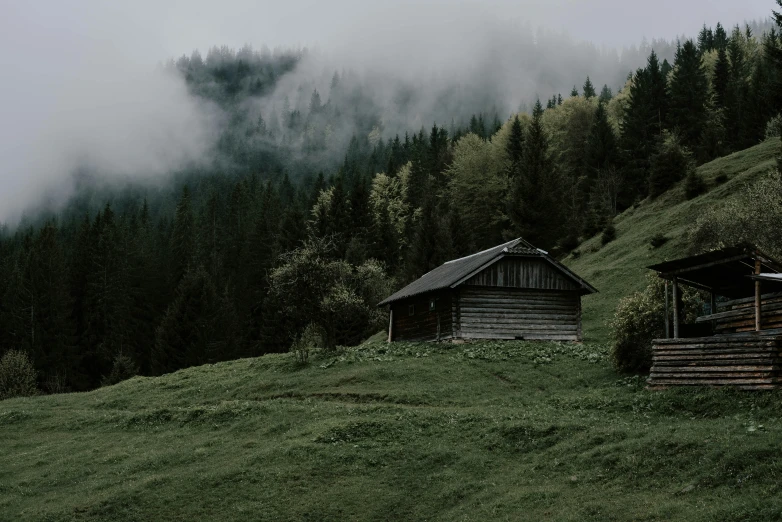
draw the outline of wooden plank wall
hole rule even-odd
[[[426,294],[392,304],[393,313],[392,334],[392,341],[429,341],[452,338],[453,334],[452,323],[452,306],[451,291],[434,294]],[[435,311],[429,311],[430,300],[435,297]],[[409,315],[409,305],[414,305],[415,309],[414,315]],[[439,337],[438,334],[438,323],[439,325]]]
[[[652,348],[652,356],[653,362],[648,383],[650,388],[663,388],[671,386],[734,386],[744,389],[770,389],[778,387],[782,380],[782,365],[781,336],[748,334],[744,335],[718,336],[686,339],[676,339],[654,340]]]
[[[755,330],[754,297],[738,299],[718,304],[718,312],[735,312],[740,314],[729,317],[715,320],[715,333],[721,334],[732,333],[750,332]],[[782,328],[782,295],[776,293],[763,295],[761,301],[761,330]]]
[[[510,257],[504,258],[490,266],[464,283],[468,286],[485,286],[515,288],[522,288],[571,291],[579,289],[578,285],[544,259],[523,257]]]
[[[581,340],[580,331],[580,295],[576,292],[528,290],[520,289],[472,286],[460,288],[458,296],[458,315],[457,336],[464,338],[554,340],[573,341]]]

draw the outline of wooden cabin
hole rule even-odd
[[[581,296],[595,292],[595,288],[541,250],[520,239],[514,240],[469,256],[447,262],[416,280],[381,302],[378,306],[389,306],[389,341],[430,341],[450,339],[521,339],[578,341],[582,339],[581,316]]]
[[[666,280],[665,306],[666,312],[666,338],[653,340],[652,349],[652,366],[648,383],[653,389],[677,385],[730,385],[748,389],[769,389],[778,387],[782,381],[782,264],[751,245],[741,245],[649,266]],[[688,286],[707,292],[710,302],[693,324],[682,324],[680,285]]]

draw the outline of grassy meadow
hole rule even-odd
[[[0,520],[22,521],[271,520],[691,520],[776,520],[782,518],[782,394],[717,390],[645,391],[641,378],[616,376],[606,358],[607,346],[525,342],[454,344],[370,343],[334,354],[314,354],[309,365],[300,367],[290,353],[187,369],[158,378],[137,378],[93,392],[8,400],[0,404]]]

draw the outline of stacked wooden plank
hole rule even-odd
[[[459,292],[456,322],[458,330],[457,336],[464,338],[554,340],[576,341],[581,339],[580,297],[576,292],[564,292],[466,286]]]
[[[782,335],[736,334],[686,339],[660,339],[653,341],[652,352],[652,366],[648,383],[651,388],[662,388],[670,386],[733,386],[744,389],[771,389],[779,387],[782,382]]]
[[[724,334],[750,332],[755,331],[755,318],[754,297],[737,299],[718,304],[718,312],[697,318],[696,323],[713,322],[715,334]],[[774,293],[761,296],[761,330],[782,328],[782,293]]]

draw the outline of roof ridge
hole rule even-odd
[[[447,261],[442,264],[449,264],[464,260],[473,257],[484,254],[488,252],[496,249],[500,249],[502,247],[508,248],[508,245],[519,242],[520,238],[517,238],[506,243],[494,246],[479,252],[470,255],[455,259]]]

